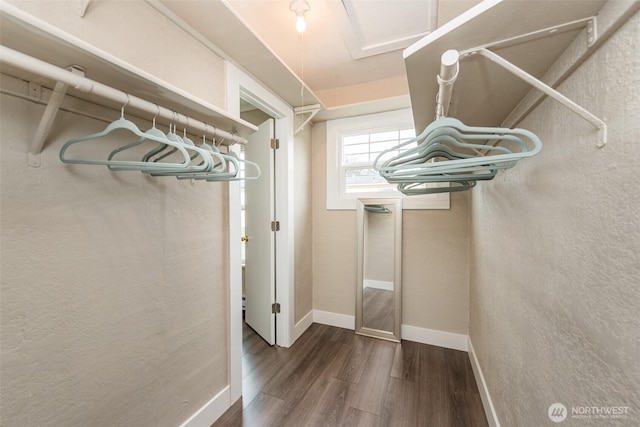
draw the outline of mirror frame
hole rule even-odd
[[[357,215],[357,280],[355,332],[356,334],[379,338],[400,343],[401,337],[401,294],[402,284],[401,280],[402,260],[402,200],[395,198],[366,198],[364,199],[357,199],[356,207]],[[365,213],[364,206],[370,204],[393,205],[395,218],[394,225],[394,289],[393,300],[394,308],[393,331],[386,331],[364,327],[363,324],[363,291],[364,269],[364,239]]]

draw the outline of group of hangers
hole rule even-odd
[[[379,213],[388,214],[393,212],[388,208],[383,205],[373,204],[366,204],[368,205],[364,205],[364,210],[368,212],[375,213]]]
[[[178,179],[193,179],[213,181],[254,180],[259,178],[261,174],[260,167],[255,163],[238,157],[235,152],[222,153],[215,144],[214,138],[209,145],[206,140],[206,131],[202,138],[202,143],[198,146],[188,137],[185,128],[182,136],[178,136],[175,124],[170,124],[168,134],[156,128],[155,117],[153,118],[152,127],[146,131],[141,131],[135,124],[124,117],[124,110],[128,103],[121,108],[121,116],[110,124],[101,132],[72,139],[66,142],[61,149],[59,157],[62,162],[70,164],[103,165],[114,171],[139,171],[154,176],[174,176]],[[134,134],[139,139],[113,150],[106,159],[72,159],[65,156],[68,149],[72,145],[105,137],[117,130],[125,130]],[[155,147],[142,156],[140,160],[123,160],[116,158],[119,153],[124,153],[146,142],[155,143]],[[244,177],[240,173],[242,164],[244,164]]]
[[[419,135],[394,147],[381,152],[374,161],[373,168],[389,182],[398,184],[398,190],[407,195],[426,194],[469,190],[475,186],[477,180],[490,180],[494,178],[498,170],[511,168],[522,158],[534,156],[542,149],[541,140],[529,130],[494,127],[485,127],[469,126],[456,119],[448,117],[441,117],[434,121]],[[415,147],[409,148],[393,156],[389,154],[416,143]],[[492,144],[478,143],[492,140]],[[498,143],[507,142],[507,147]],[[437,185],[427,185],[433,183]]]

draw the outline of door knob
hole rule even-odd
[[[248,242],[250,240],[249,236],[242,236],[241,239],[242,242]]]

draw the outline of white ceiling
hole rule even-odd
[[[480,0],[307,0],[311,9],[306,15],[307,31],[301,36],[295,29],[295,15],[290,9],[290,0],[220,0],[215,2],[162,0],[162,4],[173,14],[214,45],[218,46],[225,55],[262,81],[294,106],[320,103],[329,110],[343,109],[352,106],[375,105],[374,110],[386,109],[384,100],[389,100],[389,105],[408,106],[408,90],[402,50],[440,25],[477,3]],[[222,7],[236,19],[230,20],[226,11],[224,20],[214,19],[222,13]],[[239,26],[243,26],[254,38],[239,34]],[[275,60],[286,72],[273,73]]]
[[[340,1],[331,1],[327,3],[338,26],[340,34],[351,54],[352,58],[357,59],[406,48],[412,43],[425,36],[436,28],[437,2],[433,0],[425,1],[399,1],[344,0]]]
[[[365,53],[359,53],[362,58],[354,59],[348,45],[356,52],[365,52],[373,45],[383,45],[398,38],[408,37],[417,27],[423,35],[430,29],[431,17],[425,16],[425,6],[430,4],[431,0],[416,1],[412,0],[345,0],[344,4],[353,11],[349,17],[341,0],[308,0],[311,9],[306,15],[307,29],[302,37],[295,30],[295,14],[289,10],[290,0],[226,0],[229,6],[247,25],[281,60],[316,93],[392,77],[404,74],[404,66],[400,49],[409,45],[412,39],[398,46],[392,51],[370,56]],[[406,27],[402,24],[408,14],[414,17]]]

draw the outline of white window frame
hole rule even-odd
[[[414,127],[411,109],[399,110],[327,121],[326,129],[327,157],[326,167],[327,181],[326,208],[330,210],[355,210],[357,198],[403,198],[403,209],[450,209],[450,198],[448,192],[423,195],[407,196],[398,191],[349,193],[345,192],[345,175],[342,166],[342,136],[351,135],[358,132],[367,133],[410,128]]]

